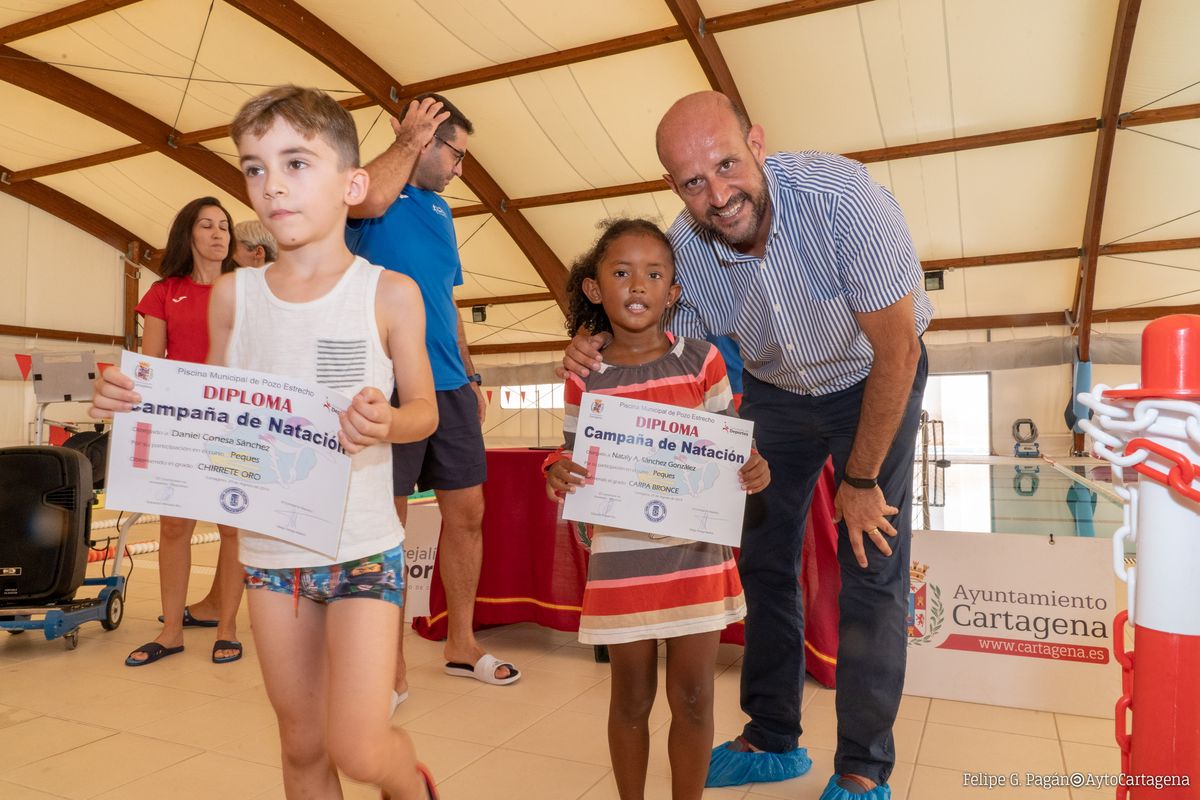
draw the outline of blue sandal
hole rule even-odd
[[[709,788],[781,781],[805,775],[811,768],[812,764],[805,748],[798,748],[782,753],[731,750],[726,746],[734,742],[727,742],[713,749],[705,785]]]
[[[138,667],[146,665],[183,651],[184,645],[168,648],[156,642],[151,642],[141,646],[130,653],[125,660],[125,665],[131,667]],[[136,659],[132,657],[138,653],[146,654],[146,659]]]

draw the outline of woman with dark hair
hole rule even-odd
[[[208,354],[208,306],[212,285],[219,275],[235,268],[231,217],[215,197],[202,197],[188,203],[177,215],[172,224],[162,261],[161,280],[152,285],[135,310],[143,317],[142,353],[150,356],[205,364]],[[242,570],[238,561],[237,528],[219,526],[221,538],[217,569],[208,596],[190,608],[185,604],[191,565],[191,538],[196,521],[162,515],[160,522],[159,571],[163,629],[156,639],[134,650],[126,659],[126,666],[142,666],[183,650],[183,627],[217,627],[212,659],[215,664],[235,661],[242,656],[242,646],[236,637],[236,617],[243,590]]]

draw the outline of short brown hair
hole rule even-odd
[[[350,114],[328,95],[318,90],[289,85],[273,88],[248,101],[239,111],[230,125],[230,132],[235,144],[248,133],[261,137],[277,119],[283,119],[301,134],[310,139],[319,135],[338,153],[340,169],[357,168],[360,164],[357,130]]]

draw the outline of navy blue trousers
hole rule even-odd
[[[805,523],[815,487],[827,457],[832,457],[839,484],[857,431],[865,381],[829,396],[800,396],[759,380],[746,372],[741,416],[754,421],[757,448],[771,466],[772,484],[747,505],[747,523],[738,564],[748,606],[741,680],[741,706],[750,718],[742,735],[757,748],[777,753],[794,749],[801,732],[800,713],[805,671],[804,618],[798,575]],[[838,525],[838,557],[841,575],[839,641],[836,666],[838,739],[835,769],[885,783],[896,760],[892,731],[901,698],[906,664],[913,460],[927,370],[924,345],[901,425],[880,471],[879,482],[888,503],[901,511],[892,522],[899,535],[888,540],[893,554],[886,557],[864,536],[868,568],[857,566],[844,523]]]

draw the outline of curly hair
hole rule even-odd
[[[569,304],[565,328],[572,335],[582,330],[592,334],[603,332],[613,333],[611,324],[601,304],[593,303],[583,291],[583,281],[588,278],[597,281],[597,269],[613,242],[625,234],[646,235],[661,242],[672,256],[673,268],[673,252],[669,240],[655,222],[644,218],[616,218],[602,221],[598,226],[601,231],[599,238],[588,251],[574,261],[565,286]],[[672,282],[674,282],[674,269],[672,269]]]

